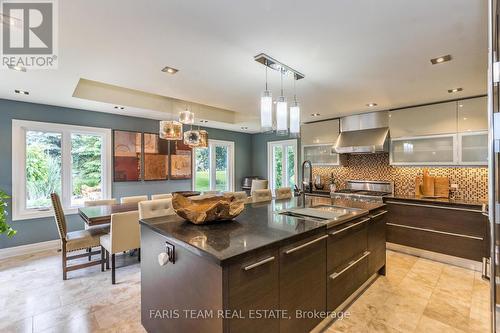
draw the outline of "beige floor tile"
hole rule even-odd
[[[464,333],[465,331],[460,330],[451,326],[445,324],[441,322],[428,317],[424,315],[422,316],[418,325],[415,332],[436,333]]]
[[[451,294],[440,292],[442,291],[434,291],[424,312],[427,317],[437,320],[452,327],[467,331],[470,311],[470,304],[465,304],[458,299],[449,295]]]

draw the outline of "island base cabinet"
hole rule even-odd
[[[303,317],[309,315],[316,311],[324,312],[326,308],[326,241],[327,235],[317,235],[287,246],[280,249],[280,281],[279,285],[280,301],[280,310],[286,310],[291,319],[280,319],[280,332],[285,333],[299,333],[308,332],[314,328],[323,319],[311,317],[312,318]]]
[[[387,211],[382,211],[374,214],[371,219],[368,225],[368,250],[370,253],[368,260],[368,275],[369,277],[378,272],[381,272],[384,276],[386,271],[380,270],[386,266],[386,221]]]
[[[203,258],[180,246],[175,246],[175,263],[168,262],[163,266],[159,264],[158,255],[165,252],[167,243],[172,244],[167,238],[153,231],[147,227],[141,226],[141,323],[148,332],[194,332],[219,333],[223,331],[223,320],[214,315],[210,315],[210,311],[214,313],[223,308],[222,271],[221,267],[210,261]]]
[[[346,300],[360,287],[366,282],[369,277],[368,272],[368,258],[370,254],[367,250],[357,259],[348,264],[346,267],[330,272],[327,278],[327,311],[334,311]]]
[[[268,311],[275,311],[279,309],[279,250],[274,249],[261,252],[239,262],[231,265],[225,269],[225,280],[227,281],[228,289],[226,303],[231,313],[242,313],[242,318],[229,319],[227,323],[225,331],[237,333],[253,332],[266,333],[274,333],[279,332],[279,319],[268,315],[263,315]]]

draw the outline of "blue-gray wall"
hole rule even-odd
[[[82,110],[39,104],[27,103],[0,99],[0,188],[10,195],[12,191],[12,119],[26,120],[106,128],[135,131],[158,132],[158,121],[142,118],[122,116],[105,113]],[[53,218],[45,218],[17,221],[10,221],[11,212],[9,208],[9,222],[18,232],[13,238],[9,239],[4,235],[0,235],[0,248],[3,248],[57,239],[57,230]],[[243,133],[207,128],[210,138],[235,142],[235,186],[237,190],[240,186],[242,177],[252,174],[252,135]],[[113,183],[113,197],[119,198],[123,196],[161,193],[191,189],[191,180],[170,180],[172,181],[138,182],[129,182]],[[78,215],[69,215],[68,220],[68,230],[77,230],[83,228],[83,222]]]

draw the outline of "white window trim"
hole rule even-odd
[[[26,180],[25,176],[26,164],[26,131],[31,130],[48,132],[61,133],[62,137],[61,157],[63,166],[61,178],[62,180],[62,194],[61,199],[63,208],[65,214],[76,214],[78,211],[78,207],[71,207],[71,196],[72,180],[71,169],[64,168],[64,165],[71,165],[71,145],[70,147],[71,134],[86,134],[101,135],[103,139],[103,149],[101,157],[103,173],[102,188],[103,198],[110,198],[112,192],[111,131],[110,129],[48,123],[31,121],[17,120],[12,120],[12,206],[13,220],[21,220],[48,217],[53,216],[53,212],[52,208],[45,210],[32,210],[26,209]]]
[[[293,146],[295,151],[294,160],[295,184],[298,185],[298,167],[297,163],[298,159],[298,148],[297,139],[289,139],[291,140],[271,141],[267,141],[267,163],[269,184],[269,188],[273,191],[274,178],[272,162],[272,146],[278,145],[287,146]],[[288,179],[288,172],[286,167],[283,167],[283,171],[284,179]],[[283,153],[283,160],[282,162],[285,166],[287,155]]]
[[[230,162],[228,166],[229,180],[229,191],[234,191],[235,186],[234,163],[235,149],[235,145],[233,141],[226,141],[222,140],[208,139],[209,159],[209,179],[210,191],[215,191],[215,180],[211,175],[211,171],[213,167],[215,170],[215,159],[212,158],[212,154],[210,152],[212,146],[218,145],[225,145],[229,146],[229,158]],[[193,149],[192,160],[192,191],[197,190],[195,189],[196,179],[196,157]]]

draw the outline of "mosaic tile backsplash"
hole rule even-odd
[[[389,165],[389,153],[380,153],[378,154],[354,155],[341,155],[342,166],[328,167],[313,167],[313,176],[320,175],[324,184],[329,184],[332,174],[339,189],[343,188],[346,180],[352,179],[361,180],[386,180],[394,182],[396,196],[411,196],[415,195],[415,181],[416,177],[422,176],[423,167],[409,167],[393,166]],[[431,176],[445,176],[449,178],[451,184],[458,184],[458,190],[456,194],[456,199],[471,201],[480,201],[487,200],[488,190],[488,169],[485,167],[427,167]]]

